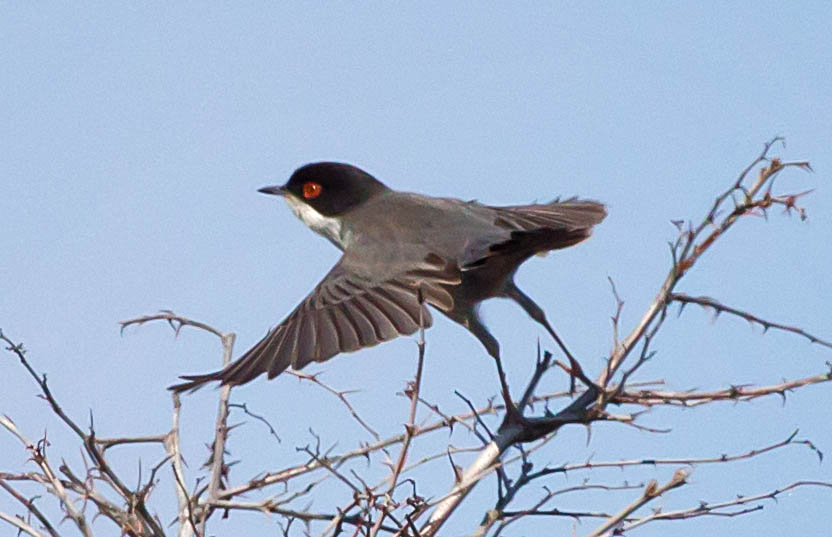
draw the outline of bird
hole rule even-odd
[[[314,362],[324,362],[339,354],[357,351],[433,325],[429,306],[470,331],[500,366],[500,345],[481,320],[478,310],[482,301],[500,296],[514,301],[553,336],[564,351],[569,354],[548,321],[543,309],[519,288],[513,279],[517,270],[530,257],[579,244],[590,237],[594,227],[607,216],[605,205],[596,201],[573,198],[526,205],[494,206],[451,198],[436,197],[394,190],[357,166],[336,162],[314,162],[298,168],[284,185],[263,187],[258,192],[283,198],[293,213],[307,226],[333,243],[344,254],[323,279],[282,322],[236,360],[213,373],[181,376],[185,382],[170,387],[176,392],[191,391],[213,381],[232,386],[248,383],[264,373],[270,380],[289,368],[299,370]]]

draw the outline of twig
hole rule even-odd
[[[141,325],[151,321],[162,320],[166,321],[174,331],[177,336],[183,327],[187,326],[191,326],[211,333],[222,339],[225,334],[217,329],[207,324],[184,317],[176,314],[170,310],[161,310],[159,314],[148,315],[119,322],[122,334],[126,328],[132,325]]]
[[[331,521],[339,517],[339,514],[323,513],[313,513],[306,511],[289,509],[283,508],[269,501],[257,502],[244,502],[220,500],[215,503],[215,507],[223,509],[233,510],[252,511],[275,514],[288,518],[306,521]],[[358,526],[367,526],[367,522],[362,520],[360,516],[353,515],[351,516],[341,516],[340,520],[345,523]],[[395,532],[397,528],[390,526],[384,526],[380,529],[390,532]]]
[[[338,390],[321,381],[318,377],[321,373],[309,374],[289,369],[283,373],[291,375],[301,380],[305,380],[315,384],[332,394],[336,396],[347,409],[355,420],[368,432],[371,434],[376,441],[380,440],[380,435],[363,419],[349,402],[346,396],[354,391],[347,390]]]
[[[464,401],[470,410],[474,418],[474,424],[472,428],[472,431],[483,444],[486,445],[494,438],[494,435],[488,426],[481,417],[481,411],[475,408],[471,400],[464,396],[459,391],[455,390],[455,395]],[[487,439],[475,429],[477,424],[481,426],[485,430],[488,435],[488,439]],[[506,408],[504,404],[502,408]]]
[[[32,537],[46,537],[41,533],[37,531],[37,530],[20,518],[9,515],[3,512],[0,512],[0,519],[1,519],[18,528],[18,532],[24,532],[28,534]]]
[[[210,467],[210,476],[208,486],[208,502],[196,517],[191,504],[191,498],[185,491],[178,440],[178,420],[180,403],[178,397],[174,398],[175,415],[174,413],[175,426],[168,438],[166,445],[174,462],[174,474],[177,485],[177,493],[179,500],[180,535],[189,531],[183,521],[186,516],[192,530],[198,535],[205,535],[205,526],[213,511],[213,506],[220,497],[222,480],[226,470],[224,462],[225,447],[229,430],[227,423],[231,385],[223,385],[220,389],[214,439],[212,443],[212,453],[208,463]],[[182,327],[189,326],[214,334],[219,338],[223,347],[223,367],[227,366],[231,361],[236,334],[232,332],[225,333],[210,325],[178,315],[169,310],[164,310],[158,314],[144,316],[120,322],[122,331],[133,324],[139,325],[156,320],[167,321],[177,337]],[[197,524],[193,524],[196,518]]]
[[[698,392],[694,391],[682,392],[651,390],[642,390],[633,392],[625,390],[619,393],[615,397],[616,402],[649,406],[662,404],[692,407],[721,400],[746,401],[765,396],[777,394],[785,399],[786,392],[810,385],[828,382],[832,379],[832,368],[829,372],[778,384],[758,387],[740,386],[733,386],[725,389],[706,392]],[[832,364],[826,363],[831,368]]]
[[[544,487],[547,493],[529,509],[521,511],[506,511],[505,507],[510,503],[513,496],[500,502],[492,509],[486,513],[480,526],[474,533],[472,537],[484,537],[496,521],[502,521],[495,532],[494,537],[498,535],[508,526],[517,520],[529,514],[540,515],[546,514],[552,516],[570,517],[578,519],[583,516],[609,518],[610,514],[562,511],[557,509],[544,511],[540,508],[557,496],[573,492],[581,492],[591,490],[618,491],[642,488],[644,484],[631,485],[627,484],[617,485],[589,484],[585,482],[584,484],[569,487],[554,491]],[[529,474],[523,472],[514,487],[513,493],[528,484],[529,480],[524,478]]]
[[[584,517],[593,518],[608,518],[613,515],[601,512],[587,512],[565,511],[557,509],[542,510],[541,507],[559,495],[571,492],[580,492],[590,490],[598,490],[611,491],[630,490],[642,488],[645,484],[625,485],[612,485],[590,484],[586,483],[584,484],[570,487],[556,491],[548,492],[533,506],[530,509],[521,511],[504,511],[499,513],[500,525],[494,536],[495,537],[501,533],[505,528],[514,522],[528,515],[566,517],[573,518],[577,520]]]
[[[753,458],[791,445],[804,445],[814,452],[822,459],[822,454],[810,440],[795,440],[798,431],[794,431],[789,437],[784,440],[763,447],[732,455],[724,454],[712,457],[697,458],[693,457],[632,459],[615,461],[603,461],[595,462],[589,461],[578,464],[566,464],[552,468],[544,468],[529,475],[530,480],[547,475],[604,468],[622,468],[634,466],[655,466],[670,465],[677,466],[684,465],[695,466],[701,464],[715,464],[731,462]]]
[[[31,499],[25,497],[7,483],[4,479],[0,478],[0,486],[27,508],[27,511],[34,515],[52,537],[59,537],[59,535],[53,526]]]
[[[210,477],[208,492],[209,502],[214,502],[218,499],[222,479],[226,470],[224,463],[225,447],[229,429],[227,422],[229,409],[228,404],[231,387],[228,383],[220,387],[220,392],[214,438],[212,445],[212,449]],[[235,333],[226,333],[221,336],[223,348],[223,368],[231,362],[235,337]],[[205,535],[205,526],[213,511],[210,507],[200,513],[199,526],[199,535]]]
[[[456,447],[449,445],[444,451],[425,456],[405,466],[402,471],[403,474],[409,472],[418,467],[437,460],[447,458],[450,454],[450,456],[462,453],[478,453],[482,448],[481,446],[473,447]],[[375,491],[381,488],[385,484],[389,484],[389,476],[386,476],[375,485],[369,488]]]
[[[542,356],[539,342],[538,340],[536,362],[534,372],[517,407],[518,411],[522,414],[533,396],[537,386],[545,373],[550,368],[552,355],[547,351],[543,352]]]
[[[433,536],[478,482],[498,465],[501,456],[507,448],[516,443],[542,437],[569,423],[584,423],[590,418],[586,409],[590,406],[597,396],[594,390],[589,389],[577,399],[551,418],[532,418],[502,426],[492,441],[485,448],[477,458],[464,472],[462,478],[438,504],[431,515],[427,524],[421,528],[421,534],[425,537]]]
[[[656,296],[637,325],[612,354],[605,369],[597,382],[603,387],[607,386],[618,369],[634,347],[636,342],[641,339],[655,318],[665,310],[670,301],[671,293],[678,282],[710,246],[753,206],[754,197],[785,167],[798,167],[811,170],[807,162],[795,162],[783,163],[776,159],[772,160],[768,167],[762,168],[756,181],[746,190],[742,185],[749,173],[759,164],[768,160],[768,154],[772,146],[783,138],[777,137],[765,144],[762,152],[740,175],[733,185],[716,199],[708,214],[696,228],[680,236],[680,242],[673,246],[674,262]],[[723,203],[737,190],[741,190],[744,195],[745,203],[739,205],[719,223],[715,221]],[[712,232],[698,243],[697,240],[704,231],[711,226],[715,226]]]
[[[324,457],[320,457],[318,453],[313,451],[307,446],[300,448],[295,448],[299,451],[305,452],[317,463],[322,467],[328,470],[333,475],[348,486],[356,494],[360,494],[362,493],[361,489],[354,484],[340,472],[336,468],[333,464]]]
[[[616,303],[616,308],[615,312],[611,317],[613,332],[613,344],[611,354],[615,352],[619,347],[620,344],[619,337],[620,319],[624,304],[624,302],[620,297],[617,291],[614,280],[608,276],[608,280],[610,284],[612,293]]]
[[[739,496],[733,500],[717,503],[709,503],[703,502],[696,506],[686,509],[664,512],[658,511],[632,522],[621,527],[622,533],[656,520],[676,520],[692,518],[703,516],[716,516],[733,517],[760,510],[764,507],[760,505],[747,509],[725,513],[720,511],[731,507],[745,505],[767,499],[776,500],[776,497],[783,493],[800,487],[811,486],[817,486],[827,488],[832,488],[832,483],[816,481],[798,481],[773,491],[752,496]]]
[[[140,533],[141,523],[134,514],[116,505],[105,498],[102,494],[92,487],[93,483],[93,479],[89,476],[83,481],[76,476],[66,464],[62,464],[59,469],[63,475],[67,477],[67,480],[62,480],[62,483],[66,489],[71,490],[84,499],[93,502],[98,509],[99,513],[110,519],[121,531],[130,534],[130,532],[139,535],[146,535],[146,533]]]
[[[194,534],[199,535],[196,520],[194,516],[191,500],[185,482],[180,445],[179,425],[181,410],[181,404],[178,392],[172,392],[173,410],[173,420],[171,429],[166,437],[165,448],[171,462],[171,466],[174,478],[178,507],[177,513],[179,526],[178,537],[189,537]]]
[[[321,464],[313,461],[256,477],[243,484],[223,490],[220,494],[220,499],[227,499],[275,484],[284,483],[296,478],[323,468]],[[470,420],[486,415],[494,415],[505,408],[503,404],[490,404],[481,408],[451,416],[450,420],[442,419],[419,427],[413,434],[419,436],[435,432],[449,427],[454,423]],[[369,454],[380,451],[404,441],[405,434],[403,433],[350,451],[338,456],[328,457],[327,461],[331,464],[339,464],[358,457],[365,457]],[[567,391],[559,391],[551,393],[532,397],[531,402],[547,402],[565,397],[569,395]],[[632,387],[658,385],[663,384],[660,379],[629,384]]]
[[[405,435],[397,462],[391,472],[389,489],[385,496],[385,506],[368,536],[375,537],[380,529],[393,501],[392,496],[396,488],[398,480],[406,461],[409,448],[417,428],[416,423],[416,415],[418,407],[425,355],[424,318],[424,301],[420,289],[418,293],[419,305],[419,338],[417,344],[418,352],[416,373],[406,392],[410,399],[410,407],[408,421],[405,427]]]
[[[685,484],[688,474],[684,469],[678,469],[667,483],[661,486],[654,480],[649,483],[640,497],[617,513],[611,517],[603,524],[585,537],[599,537],[603,535],[608,535],[608,531],[614,528],[624,520],[631,514],[641,507],[668,491],[681,486]]]
[[[64,509],[68,517],[71,518],[82,534],[86,537],[92,537],[93,533],[91,527],[89,526],[83,513],[76,508],[61,481],[57,476],[51,467],[41,447],[41,443],[36,444],[28,440],[19,430],[12,420],[5,415],[0,417],[0,424],[16,437],[26,448],[32,454],[32,459],[40,468],[44,476],[51,486],[51,492],[61,501]]]
[[[808,339],[811,343],[815,343],[832,349],[832,343],[817,337],[799,328],[765,320],[748,312],[725,305],[711,298],[702,296],[695,297],[687,295],[683,293],[673,293],[670,299],[683,304],[697,304],[705,308],[713,308],[718,314],[722,312],[741,317],[751,324],[758,324],[762,326],[764,333],[771,329],[775,329],[796,334]]]
[[[152,443],[157,443],[164,444],[164,443],[168,435],[154,435],[152,436],[124,437],[114,438],[96,438],[95,443],[104,451],[116,446],[121,445]]]
[[[229,408],[238,408],[242,410],[245,414],[257,420],[262,422],[268,429],[270,434],[276,439],[278,443],[282,442],[282,441],[276,430],[268,420],[264,417],[249,410],[247,403],[229,403]]]
[[[89,434],[85,433],[63,410],[47,385],[46,376],[40,377],[25,357],[25,352],[22,345],[14,343],[0,331],[0,340],[4,341],[9,344],[8,349],[16,355],[21,363],[40,387],[43,397],[49,404],[52,410],[82,441],[86,452],[102,476],[124,499],[130,507],[129,515],[135,515],[140,519],[140,523],[155,537],[165,537],[160,524],[148,511],[143,498],[138,495],[126,486],[105,460],[103,450],[95,443],[95,433],[91,425]],[[73,509],[73,513],[67,512],[83,533],[90,531],[82,514]]]

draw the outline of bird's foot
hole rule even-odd
[[[505,417],[500,429],[504,428],[508,424],[518,424],[525,420],[520,409],[515,405],[511,397],[509,388],[501,360],[497,352],[491,355],[494,358],[501,387],[501,392],[506,412]]]

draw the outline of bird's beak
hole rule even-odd
[[[283,186],[269,186],[258,189],[258,192],[271,195],[285,196],[289,191]]]

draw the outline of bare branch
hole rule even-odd
[[[245,414],[261,422],[268,428],[270,434],[276,439],[278,443],[283,442],[272,424],[264,417],[251,411],[248,407],[246,403],[229,403],[229,408],[238,408],[242,410]]]
[[[0,519],[1,519],[18,528],[18,532],[24,532],[33,537],[45,537],[45,536],[23,520],[21,518],[9,515],[3,512],[0,512]]]
[[[214,502],[218,499],[222,480],[227,471],[224,461],[225,449],[229,428],[227,423],[229,410],[229,401],[231,385],[225,384],[220,389],[214,439],[212,445],[212,454],[209,461],[210,467],[210,476],[208,492],[210,502]],[[222,367],[228,366],[231,362],[235,337],[235,333],[228,333],[221,336],[223,347],[223,362]],[[205,528],[208,519],[213,512],[210,507],[200,513],[199,534],[206,535]]]
[[[140,444],[149,443],[149,444],[156,443],[164,444],[164,443],[168,435],[154,435],[152,436],[122,437],[114,438],[95,438],[95,443],[105,451],[115,446],[122,445]]]
[[[0,417],[0,424],[19,440],[32,455],[32,459],[40,468],[45,478],[52,487],[48,490],[60,500],[67,514],[85,537],[92,537],[93,533],[83,513],[77,509],[68,494],[63,484],[51,467],[43,451],[41,442],[36,444],[28,440],[19,430],[12,420],[5,415]]]
[[[177,516],[179,525],[178,537],[191,537],[191,535],[198,534],[197,523],[194,516],[192,503],[185,482],[180,445],[180,431],[179,426],[181,410],[181,404],[178,392],[172,392],[173,408],[173,420],[171,429],[166,437],[165,448],[170,460],[175,483],[175,488],[178,504]]]
[[[722,400],[744,401],[775,394],[785,398],[786,392],[814,384],[829,382],[832,378],[832,364],[827,364],[831,369],[826,373],[773,385],[757,387],[741,386],[733,386],[725,389],[706,392],[689,391],[685,392],[662,391],[658,390],[622,391],[615,396],[616,402],[649,406],[664,404],[691,407]]]
[[[25,497],[7,483],[4,479],[0,478],[0,486],[27,508],[28,512],[34,515],[52,537],[59,537],[59,535],[53,526],[31,499]],[[19,529],[26,531],[21,528]]]
[[[697,304],[705,308],[712,308],[717,314],[722,313],[726,313],[741,317],[752,324],[758,324],[762,326],[764,333],[770,329],[775,329],[796,334],[808,339],[811,343],[815,343],[823,346],[832,349],[832,343],[817,337],[799,328],[765,320],[750,313],[742,310],[725,305],[711,298],[702,296],[696,297],[690,296],[683,293],[672,293],[671,299],[682,304]]]
[[[603,524],[585,537],[599,537],[608,535],[612,535],[611,531],[635,511],[651,501],[659,497],[666,492],[685,484],[689,473],[682,469],[678,469],[674,474],[672,478],[666,484],[661,486],[654,480],[649,483],[640,497],[617,513],[611,517]]]
[[[416,420],[416,414],[418,407],[421,385],[425,354],[424,317],[424,301],[420,289],[418,293],[419,305],[419,337],[417,345],[418,350],[417,369],[413,380],[409,385],[405,393],[410,399],[410,407],[408,421],[405,427],[405,434],[398,459],[391,472],[389,489],[385,495],[385,506],[368,536],[375,537],[380,529],[386,517],[393,502],[392,496],[396,488],[399,477],[404,467],[413,437],[417,429]]]
[[[254,511],[281,515],[287,518],[308,521],[324,521],[329,522],[339,517],[339,514],[325,513],[312,513],[307,511],[287,509],[281,507],[269,501],[257,502],[242,502],[220,500],[216,502],[215,507],[223,509],[233,510]],[[353,515],[351,516],[341,516],[339,520],[342,522],[359,527],[368,527],[367,521],[363,520],[360,516]],[[380,529],[389,532],[396,532],[397,528],[390,526],[381,526]]]
[[[797,481],[786,486],[772,491],[752,496],[739,496],[733,500],[717,503],[710,503],[702,502],[698,506],[686,509],[664,512],[658,511],[644,517],[623,525],[621,529],[624,532],[657,520],[677,520],[693,518],[704,516],[717,516],[732,517],[750,513],[762,509],[762,505],[756,506],[749,509],[743,509],[738,511],[724,512],[724,510],[732,507],[741,506],[767,499],[774,499],[785,492],[801,487],[814,486],[832,488],[832,483],[816,481]]]
[[[557,496],[567,493],[593,490],[614,491],[638,489],[644,487],[644,483],[633,485],[606,485],[585,483],[581,485],[574,486],[554,491],[548,491],[531,509],[520,511],[504,511],[500,513],[494,513],[495,516],[499,514],[501,522],[495,536],[500,534],[506,527],[520,519],[530,515],[573,518],[577,520],[581,518],[610,518],[611,514],[600,512],[589,512],[567,511],[556,509],[544,510],[540,508]],[[479,532],[475,535],[485,535],[485,532]]]
[[[176,314],[170,310],[162,310],[157,314],[144,316],[119,322],[122,334],[128,326],[135,325],[140,326],[151,321],[162,320],[167,322],[174,331],[177,336],[183,327],[188,326],[194,327],[211,333],[222,339],[226,336],[224,333],[208,324],[193,320]]]
[[[347,409],[355,420],[378,441],[380,437],[376,431],[361,417],[349,402],[346,396],[354,392],[349,390],[338,390],[330,386],[323,382],[318,378],[319,374],[309,374],[293,370],[288,370],[284,373],[294,376],[299,379],[311,382],[319,386],[330,393],[336,396]]]
[[[762,167],[756,180],[748,189],[742,185],[750,172],[759,164],[767,161],[770,148],[782,139],[777,137],[765,144],[762,152],[740,175],[734,184],[716,199],[709,213],[697,227],[687,232],[682,232],[678,241],[672,248],[674,255],[674,263],[661,286],[656,296],[637,325],[611,355],[607,366],[598,381],[599,386],[606,387],[638,341],[642,338],[658,315],[664,312],[671,299],[672,292],[678,282],[693,266],[700,257],[741,217],[756,207],[765,205],[767,196],[757,200],[755,198],[765,186],[769,184],[778,173],[788,167],[797,167],[810,171],[808,162],[792,162],[784,163],[777,159],[772,159],[767,167]],[[744,201],[718,222],[717,217],[723,204],[737,190],[743,193]],[[713,226],[713,230],[705,239],[699,240],[704,231]]]
[[[534,473],[529,474],[529,480],[548,475],[568,472],[606,468],[622,468],[636,466],[657,466],[668,465],[677,466],[684,465],[695,466],[699,464],[715,464],[731,462],[753,458],[792,445],[802,445],[817,453],[821,459],[821,454],[810,440],[795,439],[798,431],[794,431],[790,436],[782,441],[733,455],[723,454],[718,456],[701,458],[691,457],[669,458],[648,458],[611,461],[588,462],[576,464],[567,464],[550,468],[544,468]]]
[[[624,302],[619,295],[616,288],[614,280],[610,277],[607,278],[610,284],[612,293],[616,303],[616,310],[611,319],[613,331],[613,344],[611,354],[615,352],[620,345],[619,336],[620,319],[624,304]]]

